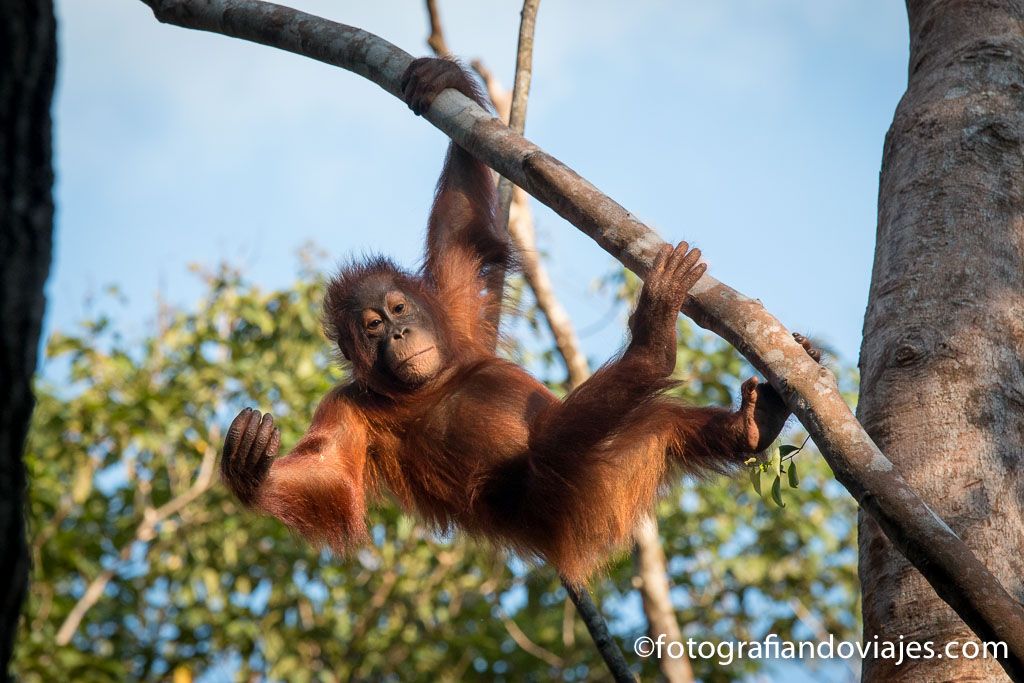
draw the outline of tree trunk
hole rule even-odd
[[[52,0],[18,0],[0,3],[0,679],[6,680],[18,620],[27,584],[28,560],[23,514],[25,478],[21,455],[33,405],[31,382],[35,367],[44,305],[44,285],[50,267],[53,219],[50,110],[56,69],[56,34]]]
[[[938,515],[943,517],[1018,601],[1024,596],[1024,232],[1024,5],[1008,0],[965,1],[908,0],[911,48],[908,87],[886,138],[880,183],[877,243],[861,352],[861,397],[857,415],[871,437]],[[974,640],[972,632],[886,539],[873,519],[861,512],[859,541],[865,641],[933,641],[938,649],[948,642]],[[862,669],[864,681],[1006,680],[1004,672],[993,660],[942,657],[896,664],[889,659],[869,658]]]

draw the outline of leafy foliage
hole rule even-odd
[[[434,538],[388,503],[371,514],[373,544],[345,559],[312,550],[274,521],[241,511],[211,474],[224,424],[245,404],[274,412],[286,447],[300,436],[318,399],[342,377],[319,330],[319,283],[307,265],[293,287],[264,293],[229,267],[202,274],[207,292],[194,310],[160,310],[154,335],[126,342],[108,315],[96,314],[75,332],[51,337],[28,449],[33,576],[15,667],[25,681],[159,679],[198,675],[295,681],[496,679],[528,680],[601,678],[605,671],[582,625],[571,617],[563,590],[549,569],[528,567],[459,538]],[[837,637],[857,631],[853,504],[832,479],[823,463],[805,456],[798,496],[783,517],[763,506],[741,481],[683,482],[658,509],[684,635],[707,640],[810,635],[794,616],[794,599]],[[746,372],[744,363],[730,348],[681,324],[680,393],[696,403],[728,403]],[[613,564],[594,588],[626,653],[645,628],[627,557]],[[695,670],[706,680],[731,680],[759,664],[745,661],[725,671],[713,663],[696,661]],[[628,656],[645,675],[654,676],[657,662]],[[72,636],[65,645],[56,644],[63,625]],[[76,606],[88,606],[75,629]]]

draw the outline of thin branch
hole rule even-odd
[[[1024,610],[950,527],[931,510],[871,440],[847,406],[830,371],[812,360],[784,326],[759,303],[706,274],[695,286],[683,310],[699,325],[720,335],[748,359],[778,391],[809,432],[838,479],[906,557],[983,641],[1003,641],[1010,655],[999,661],[1011,676],[1024,681]],[[655,232],[568,167],[510,129],[456,90],[447,90],[438,96],[425,118],[470,152],[556,211],[642,278],[665,242]],[[371,80],[399,98],[401,77],[413,58],[401,49],[366,31],[258,0],[145,0],[159,21],[219,33],[283,49],[344,68]]]
[[[532,70],[533,37],[539,0],[524,0],[521,17],[517,55],[517,64],[509,120],[509,126],[521,135],[524,129],[527,100]],[[498,186],[498,198],[497,227],[500,233],[508,232],[513,185],[507,177],[500,176]],[[503,300],[506,275],[505,268],[495,268],[488,275],[487,283],[489,291],[497,295],[499,301]]]
[[[136,542],[147,542],[153,539],[159,524],[177,513],[207,490],[213,482],[214,466],[217,450],[210,444],[219,442],[219,434],[214,427],[210,435],[196,479],[186,491],[173,498],[158,508],[147,507],[144,511],[142,520],[137,527],[133,538],[122,547],[113,566],[104,570],[91,581],[81,597],[71,610],[59,628],[55,639],[56,645],[65,646],[70,642],[88,611],[99,601],[110,582],[116,577],[124,563],[130,558],[132,550]]]
[[[508,616],[499,606],[497,610],[499,617],[508,633],[515,643],[524,651],[557,669],[564,669],[564,660],[560,657],[532,641],[513,619]]]
[[[431,31],[427,41],[429,47],[439,56],[446,57],[451,54],[445,39],[436,4],[436,0],[426,0],[427,8]]]
[[[536,16],[539,6],[539,0],[524,0],[521,17],[517,54],[517,61],[510,109],[507,121],[510,129],[521,135],[524,133],[529,91],[532,79],[532,61]],[[499,183],[499,217],[504,223],[501,227],[508,226],[509,212],[512,201],[512,181],[503,175]]]
[[[649,627],[649,635],[656,640],[663,634],[666,642],[682,642],[683,638],[672,603],[670,593],[671,586],[668,575],[666,559],[659,535],[656,519],[651,515],[640,522],[634,532],[636,544],[634,555],[637,568],[636,577]],[[689,658],[682,652],[680,657],[663,656],[658,659],[658,665],[666,680],[672,683],[693,683],[694,675]]]
[[[589,364],[580,347],[579,340],[568,314],[556,296],[551,279],[541,261],[536,242],[536,233],[527,193],[517,186],[511,186],[513,190],[508,220],[508,230],[516,246],[522,273],[553,336],[557,350],[565,364],[570,388],[581,385],[590,375]],[[489,69],[478,59],[471,64],[483,81],[500,119],[507,121],[510,114],[512,98]]]
[[[608,630],[604,619],[593,602],[586,588],[580,589],[563,580],[563,584],[587,628],[602,657],[608,666],[616,683],[635,683],[636,679],[628,667],[619,646]]]

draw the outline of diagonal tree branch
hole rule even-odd
[[[626,663],[618,644],[611,635],[603,618],[592,600],[586,587],[577,587],[565,581],[565,587],[588,630],[595,644],[605,660],[616,683],[636,682],[636,680]]]
[[[498,616],[510,637],[522,650],[546,663],[553,668],[560,670],[564,668],[565,662],[558,656],[532,641],[528,636],[508,614],[498,604],[495,608]]]
[[[832,373],[809,358],[785,327],[760,304],[706,274],[695,286],[684,310],[696,323],[722,336],[746,357],[778,391],[809,432],[836,476],[897,547],[983,641],[1005,641],[1010,654],[999,661],[1011,676],[1024,681],[1024,608],[1007,592],[951,528],[930,509],[871,440],[843,401]],[[456,91],[447,90],[439,96],[424,117],[473,154],[556,211],[642,278],[664,242],[656,233],[564,164],[523,138]],[[388,42],[365,31],[260,0],[143,0],[162,22],[219,33],[283,49],[344,68],[371,80],[398,98],[400,78],[413,57]]]

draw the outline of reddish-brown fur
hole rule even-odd
[[[496,331],[486,323],[488,310],[499,303],[484,290],[487,269],[508,264],[508,246],[494,231],[494,184],[491,172],[454,144],[446,161],[429,223],[425,264],[419,274],[404,272],[383,258],[348,267],[330,283],[325,300],[325,329],[350,361],[353,381],[330,392],[317,409],[308,432],[287,456],[275,459],[277,434],[270,418],[243,412],[232,426],[225,449],[224,478],[245,503],[275,516],[307,538],[342,551],[367,540],[364,518],[367,500],[387,492],[437,530],[460,529],[531,558],[544,558],[569,581],[582,582],[628,540],[638,519],[650,513],[659,490],[682,472],[700,474],[728,469],[775,438],[788,413],[770,388],[747,382],[740,411],[689,407],[663,395],[675,358],[675,315],[686,292],[704,270],[685,246],[662,253],[631,321],[632,340],[625,351],[562,401],[518,366],[495,356]],[[423,386],[408,387],[379,368],[364,342],[359,320],[360,291],[365,287],[391,288],[415,299],[428,314],[445,358],[444,370]],[[481,101],[465,76],[437,65],[433,86],[456,87]],[[421,105],[433,95],[421,93]]]

